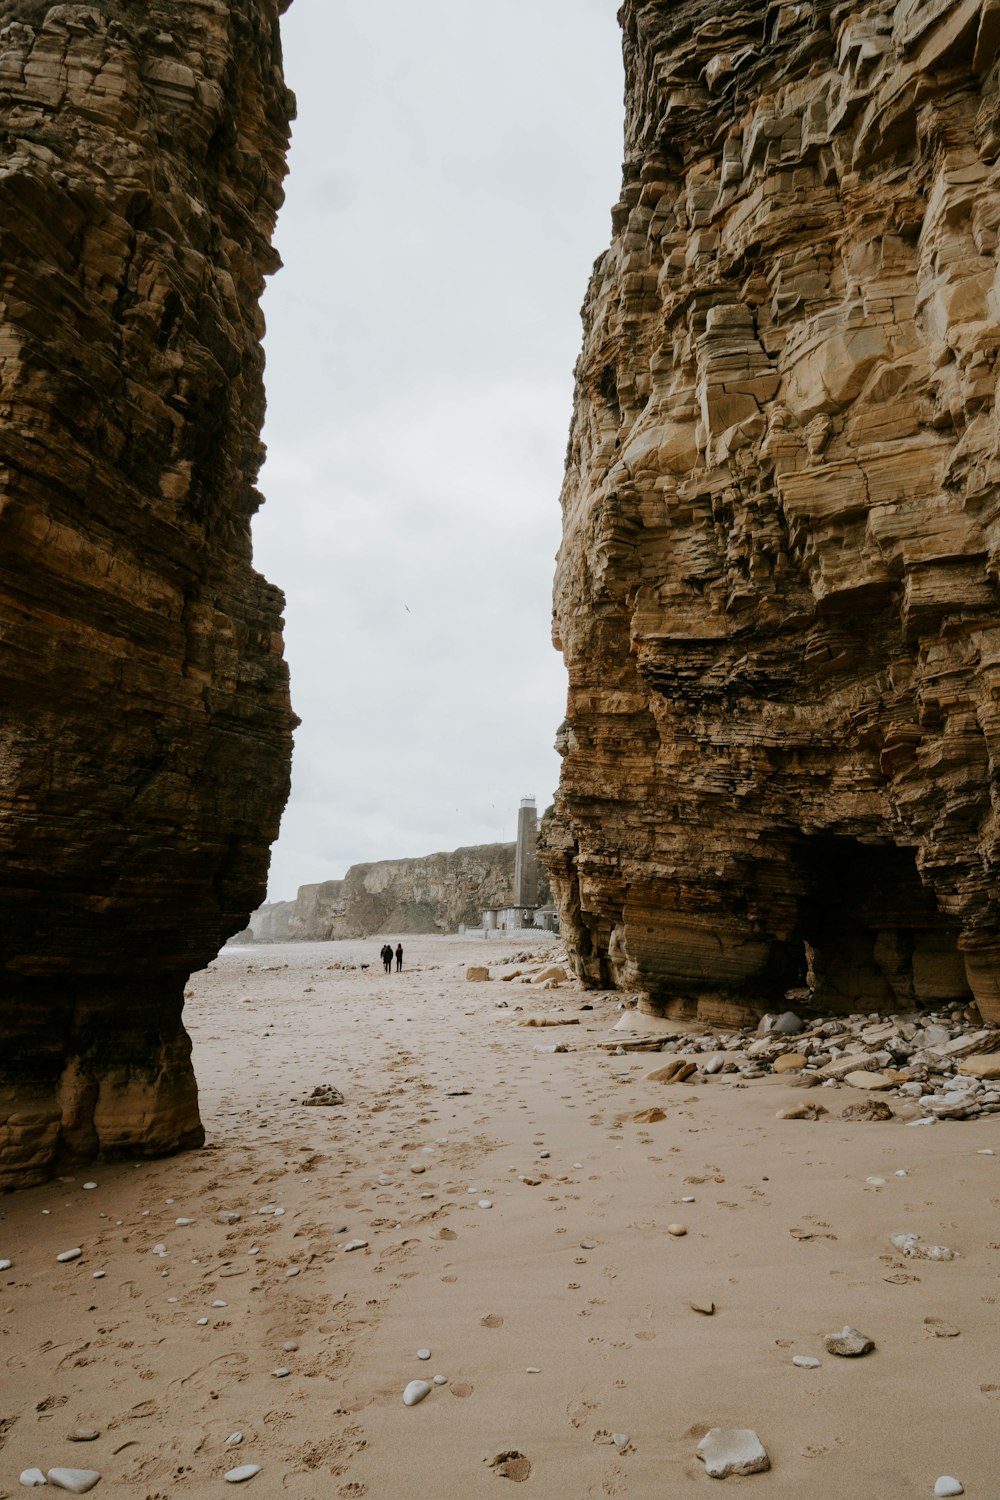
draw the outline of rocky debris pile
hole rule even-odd
[[[310,1095],[301,1101],[304,1106],[323,1107],[331,1107],[338,1106],[344,1103],[344,1097],[341,1091],[331,1084],[323,1084],[315,1087]]]
[[[876,1014],[805,1020],[793,1012],[765,1015],[755,1030],[721,1031],[714,1029],[698,1035],[674,1036],[658,1041],[637,1037],[635,1043],[670,1051],[673,1060],[647,1075],[652,1081],[698,1084],[717,1076],[737,1075],[742,1079],[762,1078],[769,1073],[786,1074],[793,1085],[876,1092],[893,1098],[892,1110],[871,1108],[882,1100],[849,1103],[844,1118],[962,1119],[1000,1112],[1000,1026],[982,1025],[974,1007],[953,1006],[930,1012],[913,1011],[888,1017]],[[799,1117],[785,1110],[786,1118]]]

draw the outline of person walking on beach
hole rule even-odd
[[[395,951],[396,965],[396,970],[398,973],[401,969],[403,956],[403,949],[401,943],[398,943]]]
[[[393,951],[390,944],[386,943],[381,950],[381,956],[385,972],[390,974],[393,955]]]

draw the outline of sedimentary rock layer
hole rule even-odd
[[[626,0],[621,10],[627,75],[624,179],[611,248],[598,260],[589,290],[563,501],[564,533],[555,588],[555,637],[570,670],[561,791],[543,838],[579,971],[591,981],[640,987],[657,1006],[698,1003],[704,1014],[731,1018],[808,979],[821,1005],[851,1009],[974,996],[984,1016],[1000,1017],[1000,851],[996,790],[1000,739],[1000,426],[995,405],[1000,321],[997,238],[1000,221],[1000,10],[994,0],[919,0],[748,4],[733,0]]]
[[[63,1158],[121,1151],[164,1152],[203,1138],[181,1011],[185,976],[204,965],[259,901],[287,784],[292,720],[281,648],[281,595],[252,570],[250,534],[264,405],[259,301],[264,275],[278,265],[269,243],[280,195],[292,100],[282,81],[277,0],[116,0],[53,4],[0,5],[0,402],[0,617],[2,921],[0,925],[0,1187],[37,1179]]]
[[[268,903],[255,912],[248,927],[254,941],[325,940],[378,934],[456,932],[461,924],[479,926],[484,909],[511,904],[515,871],[515,843],[467,847],[417,858],[383,861],[349,867],[345,879],[300,886],[295,901]],[[539,901],[548,900],[548,885],[541,871]]]

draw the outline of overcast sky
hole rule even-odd
[[[267,290],[267,461],[260,480],[266,503],[254,524],[256,567],[287,593],[286,650],[298,715],[292,794],[272,856],[269,899],[291,899],[300,884],[342,876],[351,863],[417,855],[514,837],[517,805],[525,794],[547,807],[559,778],[553,739],[565,709],[565,669],[550,643],[551,582],[559,534],[559,494],[581,330],[579,312],[592,262],[608,243],[621,162],[622,74],[615,0],[381,0],[378,5],[296,0],[282,21],[286,75],[298,98],[286,199],[276,235],[284,266]]]

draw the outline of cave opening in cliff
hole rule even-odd
[[[849,838],[830,836],[804,836],[796,852],[801,882],[798,937],[803,945],[803,976],[819,1008],[835,1012],[896,1011],[971,998],[958,945],[959,927],[940,912],[933,893],[920,879],[914,849],[890,844],[866,844]]]

